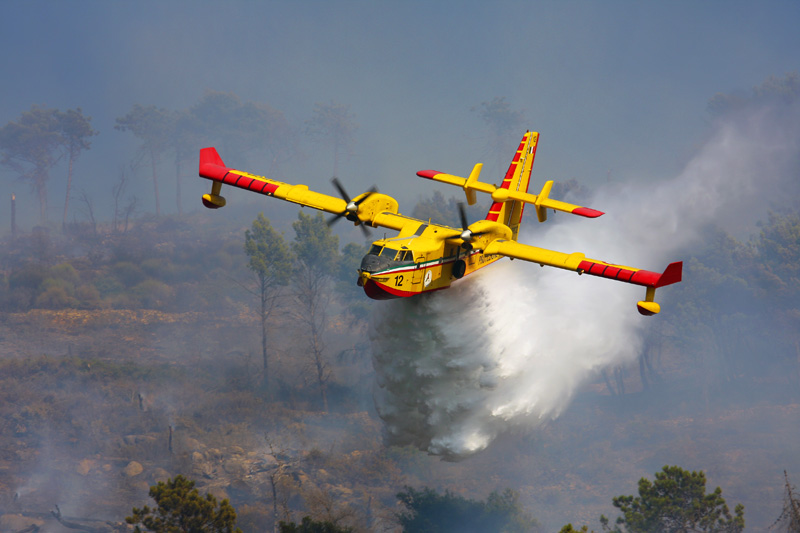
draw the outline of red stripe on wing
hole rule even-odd
[[[611,265],[596,263],[584,260],[579,265],[577,269],[591,275],[630,283],[645,286],[654,287],[658,284],[661,274],[644,270],[632,270]]]

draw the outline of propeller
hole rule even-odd
[[[333,185],[347,204],[345,210],[335,215],[327,220],[327,225],[331,226],[343,217],[353,222],[360,222],[358,215],[358,206],[373,194],[377,193],[378,189],[374,186],[369,189],[363,197],[355,201],[350,197],[337,177],[333,177],[331,181]],[[362,222],[359,226],[366,237],[370,233]]]
[[[459,202],[458,207],[462,231],[460,238],[464,241],[461,245],[462,248],[467,251],[472,250],[472,246],[471,241],[476,237],[488,232],[489,231],[476,232],[470,231],[465,208],[463,203]]]

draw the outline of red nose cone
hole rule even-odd
[[[367,296],[372,299],[379,300],[385,300],[398,298],[399,296],[390,293],[382,288],[375,282],[371,280],[367,280],[364,284],[364,290]]]

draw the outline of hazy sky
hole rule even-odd
[[[418,1],[156,2],[54,2],[8,0],[0,4],[0,65],[5,76],[0,101],[0,125],[16,118],[35,103],[63,109],[81,107],[101,133],[78,162],[75,188],[93,191],[99,203],[106,203],[120,167],[129,162],[136,146],[132,135],[113,130],[114,119],[127,113],[135,103],[183,110],[197,102],[206,90],[233,91],[244,100],[262,101],[284,112],[292,125],[300,128],[317,102],[336,101],[351,105],[360,126],[354,156],[340,166],[352,193],[373,183],[400,200],[402,209],[409,212],[417,198],[440,186],[447,195],[460,192],[417,179],[413,173],[426,167],[466,175],[474,163],[483,161],[491,173],[494,159],[486,155],[486,130],[472,107],[499,96],[526,113],[529,128],[542,132],[532,189],[545,179],[577,179],[596,184],[605,180],[610,169],[612,179],[660,179],[677,174],[707,131],[707,100],[717,92],[747,91],[769,77],[800,69],[799,2],[536,2]],[[308,160],[284,171],[280,178],[328,191],[332,154],[306,146]],[[51,177],[49,218],[60,220],[66,171],[55,169]],[[34,194],[3,169],[0,180],[18,194],[26,211],[37,212]],[[207,185],[193,178],[183,205],[193,210],[199,204],[194,195]],[[151,189],[143,174],[138,178],[143,209],[152,210]],[[171,173],[165,171],[162,204],[173,210]],[[0,230],[8,227],[7,217],[0,217]],[[508,145],[510,158],[517,140]],[[267,169],[245,168],[257,173]]]

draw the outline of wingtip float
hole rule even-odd
[[[479,181],[482,164],[476,164],[467,178],[432,170],[417,171],[419,177],[461,187],[470,206],[476,202],[478,192],[490,195],[493,203],[484,219],[468,224],[463,206],[459,204],[462,228],[456,228],[408,217],[399,213],[397,200],[373,189],[351,199],[337,179],[333,183],[341,198],[311,191],[306,185],[293,185],[227,167],[213,147],[200,150],[199,176],[213,181],[211,193],[202,196],[205,207],[218,209],[227,203],[220,193],[224,184],[273,197],[333,214],[329,224],[344,217],[360,227],[383,227],[397,231],[399,235],[374,241],[368,254],[362,259],[357,281],[371,299],[407,297],[448,288],[451,283],[504,257],[509,257],[646,287],[645,299],[637,303],[638,312],[647,316],[660,313],[660,306],[655,300],[655,289],[682,281],[682,262],[671,263],[662,274],[587,258],[581,253],[569,254],[522,244],[517,239],[525,205],[533,205],[540,223],[547,220],[548,210],[559,211],[589,218],[600,217],[604,212],[550,198],[553,181],[546,181],[538,195],[529,193],[528,186],[539,137],[537,132],[525,132],[500,186]]]

